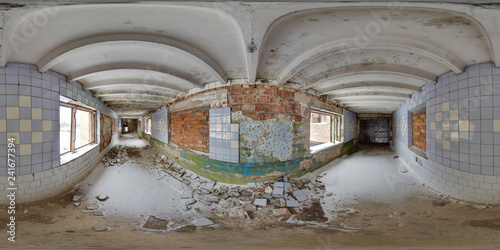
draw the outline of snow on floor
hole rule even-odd
[[[363,150],[351,155],[342,157],[333,161],[321,168],[303,177],[304,178],[313,179],[319,176],[324,176],[320,179],[326,187],[326,192],[332,192],[333,196],[325,197],[325,203],[323,206],[326,210],[333,211],[343,210],[348,206],[355,206],[356,203],[360,202],[401,203],[410,196],[417,196],[422,193],[429,194],[432,192],[422,185],[422,184],[411,171],[404,172],[400,170],[409,170],[409,168],[404,161],[399,158],[395,158],[391,155],[371,156],[363,155]]]
[[[111,215],[130,218],[138,217],[144,220],[150,215],[171,219],[180,223],[189,222],[198,215],[193,209],[189,211],[182,211],[180,205],[183,201],[181,197],[184,188],[182,183],[172,177],[143,167],[129,161],[121,165],[106,167],[101,163],[83,182],[78,185],[79,193],[84,194],[83,207],[87,203],[97,203],[99,207],[98,211],[103,212],[106,216]],[[126,136],[122,136],[116,145],[121,145],[141,147],[149,144],[144,140]],[[101,194],[109,195],[109,199],[105,201],[98,201],[95,197]]]
[[[119,145],[123,146],[136,147],[143,147],[149,145],[149,144],[146,140],[142,139],[138,139],[136,133],[130,133],[128,134],[122,134],[121,136],[114,146],[118,146]]]
[[[99,211],[103,212],[106,216],[111,215],[122,217],[140,218],[144,222],[150,214],[179,223],[189,223],[201,215],[194,210],[195,207],[203,214],[210,213],[210,209],[229,212],[232,208],[224,208],[215,203],[209,207],[198,202],[194,204],[192,209],[188,211],[183,211],[180,206],[185,201],[181,198],[186,186],[176,179],[164,172],[148,169],[131,161],[115,166],[105,167],[101,163],[79,186],[79,192],[85,195],[83,204],[95,202],[100,205]],[[319,175],[326,188],[326,193],[334,193],[324,198],[323,208],[329,217],[337,211],[341,211],[351,207],[355,207],[358,202],[371,202],[394,203],[402,202],[405,198],[423,193],[430,193],[410,171],[403,173],[402,169],[409,169],[401,159],[396,159],[391,155],[367,156],[361,151],[354,154],[337,159],[317,170],[302,177],[314,181]],[[149,144],[144,140],[138,139],[136,135],[125,135],[115,145],[141,147]],[[94,198],[101,194],[109,195],[109,199],[105,201],[98,201]]]

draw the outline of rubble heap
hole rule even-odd
[[[185,211],[193,209],[197,211],[203,207],[208,207],[218,218],[242,218],[251,219],[258,218],[292,222],[297,220],[323,222],[327,221],[321,205],[322,197],[333,195],[329,193],[325,194],[325,187],[322,183],[319,176],[313,181],[298,178],[290,179],[285,175],[276,180],[267,182],[249,182],[245,185],[230,185],[218,183],[207,179],[181,167],[163,155],[153,154],[153,157],[148,157],[144,167],[157,171],[160,175],[167,174],[183,183],[182,196],[183,203],[178,206]],[[110,150],[103,161],[106,166],[112,166],[124,163],[129,160],[126,148],[118,146]]]

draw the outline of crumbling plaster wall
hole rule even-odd
[[[248,181],[262,181],[274,179],[285,174],[292,176],[299,176],[322,166],[334,159],[348,152],[354,144],[353,140],[330,147],[312,155],[309,149],[309,131],[310,111],[312,107],[343,114],[343,109],[335,104],[312,95],[292,89],[260,84],[237,84],[229,86],[216,88],[207,90],[181,98],[167,105],[171,122],[172,114],[177,115],[190,112],[194,109],[231,107],[231,124],[239,124],[239,144],[240,158],[238,163],[234,163],[210,159],[207,154],[185,145],[178,145],[170,125],[170,143],[163,142],[141,131],[140,134],[146,139],[160,152],[184,167],[208,178],[229,183],[244,183]]]

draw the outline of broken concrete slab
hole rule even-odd
[[[275,216],[282,216],[286,213],[288,212],[289,213],[288,209],[286,208],[276,208],[278,209],[273,209],[272,213],[274,217]]]
[[[143,226],[143,228],[157,230],[165,230],[167,229],[168,221],[160,218],[155,217],[157,216],[150,215],[148,218],[148,219]]]
[[[242,209],[245,211],[248,211],[253,212],[257,211],[257,209],[255,205],[249,203],[244,205],[243,205]]]
[[[219,200],[220,199],[216,196],[211,195],[207,195],[205,198],[206,201],[213,202],[218,202]]]
[[[104,216],[103,212],[99,212],[95,211],[97,212],[92,212],[92,215],[95,216]]]
[[[275,182],[274,185],[275,189],[276,188],[280,187],[278,188],[284,188],[284,182]]]
[[[183,202],[187,205],[191,205],[197,202],[196,201],[196,200],[192,198],[190,199],[183,200],[185,201]]]
[[[283,195],[284,189],[279,187],[275,187],[272,193],[272,195],[275,197],[282,197]]]
[[[300,205],[298,201],[296,200],[287,200],[286,202],[286,206],[289,207],[299,207]]]
[[[254,205],[259,206],[266,206],[267,204],[267,199],[255,199],[254,204]]]
[[[267,199],[271,199],[274,197],[272,195],[268,194],[263,194],[263,197]]]
[[[215,224],[210,220],[204,217],[200,217],[202,218],[197,218],[194,223],[194,226],[199,227],[201,227],[213,225]]]
[[[189,199],[193,198],[193,192],[192,190],[187,188],[188,189],[184,189],[184,190],[181,197],[183,199]]]
[[[214,187],[216,183],[215,181],[210,180],[206,182],[205,185],[206,188],[210,188],[209,189]]]
[[[294,197],[299,201],[305,201],[307,198],[307,194],[306,196],[302,190],[295,190],[293,193]]]
[[[257,187],[257,183],[253,182],[249,182],[248,184],[247,182],[247,187],[250,188],[256,188]]]

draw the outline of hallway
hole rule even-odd
[[[386,145],[361,145],[356,153],[336,160],[323,168],[300,178],[314,180],[317,176],[326,186],[326,190],[334,195],[321,198],[321,204],[328,218],[327,222],[308,222],[300,220],[281,221],[263,210],[256,212],[254,219],[220,216],[226,210],[216,203],[209,206],[198,202],[195,209],[183,212],[179,207],[183,188],[173,176],[168,175],[158,176],[159,172],[150,163],[154,164],[154,150],[150,148],[138,152],[148,159],[141,159],[136,155],[124,163],[107,167],[102,164],[71,193],[48,202],[22,206],[19,211],[25,211],[19,218],[23,233],[18,243],[9,245],[14,248],[37,246],[47,248],[63,247],[68,248],[91,247],[104,248],[127,247],[153,248],[167,244],[172,248],[217,249],[315,249],[338,249],[356,247],[367,249],[414,247],[459,247],[465,249],[482,249],[488,246],[500,246],[500,222],[498,218],[499,208],[467,204],[437,195],[419,182],[411,172],[405,172],[405,166]],[[202,215],[216,223],[214,227],[198,227],[192,231],[181,233],[175,231],[179,226],[189,225]],[[149,214],[168,221],[168,230],[154,230],[143,228]],[[127,134],[116,144],[123,146],[145,146],[140,139],[134,139],[133,134]],[[96,211],[103,212],[103,217],[82,212],[88,203],[95,203],[100,206]],[[82,196],[77,208],[71,200],[74,195]],[[105,201],[98,201],[94,196],[105,194],[110,197]],[[107,232],[96,232],[93,227],[104,226],[108,228]],[[232,188],[245,188],[233,184]],[[1,217],[1,223],[5,222],[7,218]],[[130,185],[131,181],[138,185]],[[138,166],[134,161],[141,162]]]

